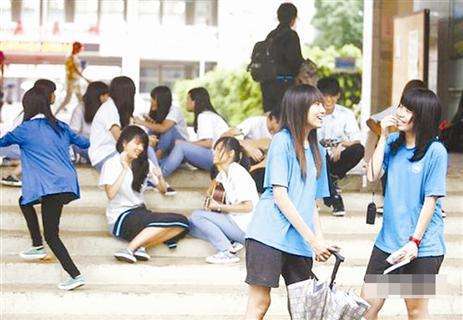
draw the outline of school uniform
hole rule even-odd
[[[232,242],[245,243],[245,233],[250,222],[259,199],[256,187],[254,182],[246,169],[237,163],[231,163],[227,172],[221,170],[216,177],[215,180],[223,185],[225,192],[227,204],[237,204],[246,201],[251,201],[254,209],[248,213],[236,213],[232,212],[226,213],[220,213],[202,210],[195,210],[189,220],[191,226],[190,235],[208,241],[219,251],[229,250],[232,246]]]
[[[42,246],[42,241],[36,213],[33,205],[41,202],[45,238],[51,249],[66,271],[74,278],[80,274],[58,236],[59,228],[59,222],[63,205],[80,197],[80,191],[76,171],[70,160],[69,147],[73,144],[81,148],[89,148],[89,140],[73,132],[67,124],[58,121],[54,129],[47,119],[40,115],[26,121],[0,139],[0,148],[14,144],[19,145],[21,151],[22,175],[22,193],[19,203],[26,220],[33,242],[33,246]]]
[[[184,161],[194,166],[204,170],[210,171],[213,165],[213,154],[212,149],[203,147],[187,142],[180,143],[177,143],[167,158],[162,162],[161,167],[164,176],[168,176],[174,172],[182,163]],[[198,115],[197,140],[212,140],[213,144],[220,138],[222,134],[228,130],[229,128],[224,119],[214,112],[208,111],[204,111]]]
[[[279,275],[283,276],[287,285],[310,278],[313,252],[310,246],[288,220],[275,203],[273,192],[273,186],[281,186],[287,188],[289,197],[299,213],[309,228],[314,229],[313,214],[316,205],[315,199],[329,195],[325,158],[325,149],[320,146],[322,161],[321,175],[318,179],[314,159],[310,148],[305,149],[307,168],[307,175],[305,179],[301,176],[301,169],[297,159],[293,141],[290,133],[286,128],[274,136],[268,153],[267,168],[265,173],[264,186],[265,190],[257,206],[253,219],[248,228],[246,236],[246,259],[247,275],[246,282],[251,285],[258,285],[268,287],[278,287]]]
[[[165,119],[166,120],[174,121],[175,125],[165,132],[160,134],[158,143],[155,150],[162,150],[165,155],[169,153],[175,145],[175,140],[183,140],[188,141],[189,139],[187,127],[186,122],[181,111],[179,107],[172,105]]]
[[[101,168],[106,160],[116,154],[116,142],[110,130],[113,126],[121,127],[120,119],[118,110],[113,100],[110,97],[106,102],[102,104],[96,113],[91,126],[90,137],[90,147],[88,151],[90,160],[93,166],[100,172]]]
[[[255,140],[264,139],[271,139],[272,135],[269,131],[267,125],[267,116],[255,116],[249,118],[245,120],[236,127],[243,135],[245,139]]]
[[[143,193],[146,187],[146,180],[139,193],[132,189],[133,173],[129,169],[125,175],[122,185],[114,198],[108,201],[106,215],[110,232],[116,237],[121,238],[129,242],[145,228],[150,227],[157,227],[161,228],[174,227],[184,228],[187,232],[189,226],[187,218],[181,215],[173,213],[163,213],[150,211],[146,208]],[[118,153],[106,161],[103,165],[99,181],[99,186],[103,188],[106,185],[112,185],[115,183],[123,169],[121,159],[121,155]],[[149,174],[148,178],[152,181],[157,182],[157,178]],[[155,165],[150,160],[150,173]]]
[[[426,197],[436,197],[440,198],[446,196],[447,151],[441,143],[436,141],[431,144],[421,160],[412,162],[410,160],[416,148],[408,148],[404,145],[400,146],[396,153],[391,151],[391,144],[399,137],[399,133],[393,133],[387,138],[383,164],[387,182],[384,203],[383,222],[381,230],[376,239],[373,250],[367,269],[366,274],[381,274],[390,266],[385,260],[390,254],[400,249],[409,241],[409,237],[413,235]],[[437,274],[444,257],[446,250],[444,236],[444,225],[442,214],[441,202],[438,200],[432,217],[421,241],[418,251],[418,257],[410,263],[394,271],[394,273],[405,274]]]
[[[74,132],[78,133],[87,138],[90,138],[91,128],[91,123],[86,123],[84,116],[84,106],[80,103],[73,111],[69,125]],[[82,149],[75,146],[73,148],[74,152],[84,157],[88,161],[90,161],[87,149]]]

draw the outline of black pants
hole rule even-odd
[[[263,100],[263,104],[264,112],[268,112],[274,110],[281,110],[281,102],[284,94],[289,87],[293,85],[293,80],[280,80],[278,81],[269,81],[261,83],[261,88]]]
[[[42,197],[41,202],[42,220],[44,231],[44,237],[48,245],[61,264],[65,271],[73,278],[77,277],[80,273],[70,256],[67,250],[59,237],[59,227],[60,219],[64,203],[67,203],[66,198],[67,198],[67,194],[55,194]],[[33,205],[27,205],[23,206],[20,204],[21,210],[25,218],[32,240],[33,246],[42,246],[43,243],[38,221],[37,214]]]
[[[335,185],[336,181],[345,177],[346,173],[357,165],[361,160],[364,156],[364,147],[360,144],[354,144],[341,152],[340,158],[337,162],[333,162],[327,153],[327,165],[330,195],[333,196],[337,194]]]

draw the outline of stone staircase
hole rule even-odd
[[[17,253],[31,245],[25,223],[17,205],[19,189],[2,186],[0,194],[1,206],[0,224],[1,236],[1,319],[23,320],[66,319],[151,319],[155,320],[210,319],[240,319],[245,309],[247,298],[247,285],[243,282],[245,275],[244,257],[239,264],[224,266],[206,264],[203,258],[215,252],[210,245],[200,240],[189,238],[182,239],[177,249],[171,250],[163,245],[150,249],[152,261],[131,265],[116,261],[111,255],[125,244],[108,235],[105,215],[106,198],[103,191],[96,187],[98,176],[92,169],[79,167],[78,171],[82,192],[82,198],[66,206],[61,221],[61,237],[87,280],[86,286],[72,292],[61,292],[55,285],[66,276],[55,258],[37,262],[28,262],[20,259]],[[371,199],[369,191],[375,187],[362,188],[362,179],[358,176],[349,176],[342,184],[347,213],[346,217],[334,218],[326,209],[322,210],[322,226],[326,238],[342,247],[342,253],[347,259],[338,272],[337,285],[344,290],[352,289],[359,292],[374,239],[381,225],[381,218],[372,226],[365,224],[365,207]],[[449,197],[444,201],[447,214],[445,231],[448,251],[440,273],[446,276],[445,293],[430,300],[430,311],[434,319],[463,319],[463,283],[462,279],[463,247],[463,192],[462,175],[459,171],[448,178]],[[146,196],[148,207],[154,210],[177,212],[189,215],[191,211],[201,206],[203,194],[209,183],[208,175],[200,171],[181,170],[168,180],[179,193],[173,197],[165,197],[154,191],[147,192]],[[267,319],[288,319],[284,286],[272,291],[272,303]],[[402,299],[390,298],[381,312],[381,319],[406,319],[406,310]],[[332,269],[333,261],[323,264],[315,264],[314,272],[322,278],[328,277]]]

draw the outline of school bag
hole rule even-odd
[[[254,45],[253,50],[251,56],[251,61],[247,67],[247,71],[250,72],[251,76],[255,82],[264,82],[268,81],[275,80],[277,76],[277,64],[274,55],[274,44],[276,39],[282,37],[288,33],[288,31],[280,33],[277,33],[271,36],[269,36],[263,41],[258,42]]]

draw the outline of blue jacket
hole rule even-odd
[[[70,145],[73,144],[83,149],[87,149],[89,145],[88,139],[73,132],[68,125],[60,121],[57,122],[57,132],[52,126],[46,118],[35,118],[24,122],[12,131],[0,138],[0,147],[5,147],[14,144],[19,145],[21,151],[22,175],[22,192],[21,205],[34,204],[40,202],[43,196],[60,193],[69,193],[77,198],[80,198],[80,193],[76,171],[70,159],[69,150]]]

